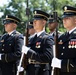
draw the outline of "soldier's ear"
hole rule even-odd
[[[46,24],[46,20],[43,20],[43,24],[45,25]]]
[[[76,23],[76,18],[75,20],[75,25]]]
[[[17,24],[14,23],[13,26],[14,24],[14,28],[17,28]]]
[[[74,17],[75,19],[75,25],[76,23],[76,16]]]

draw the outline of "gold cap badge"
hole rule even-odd
[[[6,18],[8,18],[8,15],[6,15]]]
[[[67,7],[64,7],[65,12],[67,9]]]
[[[30,21],[29,24],[30,26]]]
[[[34,14],[37,14],[37,11],[35,11]]]

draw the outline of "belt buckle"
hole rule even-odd
[[[34,64],[35,62],[35,60],[28,59],[29,64],[32,64],[30,63]]]

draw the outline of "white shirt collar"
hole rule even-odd
[[[16,30],[14,30],[10,32],[9,35],[10,35]]]
[[[33,33],[35,34],[29,36],[29,38],[31,38],[35,36],[37,34]]]
[[[45,31],[46,30],[43,30],[37,33],[35,33],[35,36],[37,34],[37,37]]]
[[[52,35],[56,32],[55,31],[49,34],[52,36],[54,36]]]
[[[69,35],[70,34],[76,29],[76,27],[74,28],[73,29],[69,31]]]

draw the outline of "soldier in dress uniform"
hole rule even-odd
[[[5,25],[5,31],[8,33],[5,33],[5,34],[1,36],[0,43],[0,66],[2,73],[2,75],[16,75],[17,70],[17,66],[21,55],[21,51],[23,43],[23,35],[17,31],[16,30],[18,23],[20,23],[20,19],[17,18],[17,17],[10,15],[6,15],[6,17],[3,21],[4,27]]]
[[[56,29],[58,26],[59,21],[61,20],[59,16],[56,22],[55,18],[54,20],[53,14],[52,16],[51,14],[48,20],[48,27],[50,31],[49,34],[54,37],[56,34]],[[58,31],[58,35],[59,37],[62,33],[63,32]]]
[[[63,9],[64,10],[62,18],[63,18],[63,24],[64,26],[67,30],[67,32],[60,36],[58,40],[58,49],[59,51],[58,58],[53,58],[51,66],[54,67],[60,68],[59,74],[60,73],[59,75],[76,75],[76,8],[71,6],[64,6]],[[55,62],[57,63],[54,63]]]
[[[28,47],[24,46],[22,48],[22,52],[26,54],[28,59],[29,64],[28,65],[26,71],[26,75],[32,75],[30,74],[35,75],[50,75],[51,74],[50,71],[51,73],[51,68],[50,64],[52,57],[53,59],[52,48],[53,42],[52,38],[53,40],[52,36],[51,39],[49,38],[47,33],[45,32],[44,28],[49,17],[49,13],[48,15],[46,12],[39,10],[34,10],[34,18],[33,25],[36,32],[35,35],[30,41],[28,45]]]

